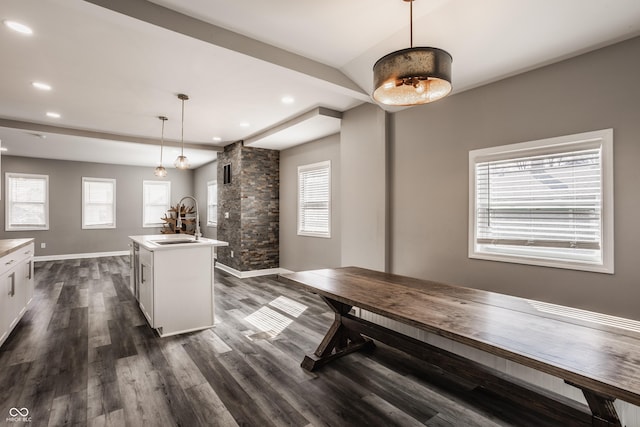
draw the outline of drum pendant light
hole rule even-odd
[[[182,101],[182,120],[181,143],[181,155],[177,157],[174,163],[174,166],[179,169],[188,169],[190,166],[187,158],[184,154],[184,101],[189,99],[188,95],[182,94],[177,94],[178,98]]]
[[[163,153],[164,131],[164,125],[166,120],[167,122],[168,118],[164,116],[160,116],[158,117],[162,122],[161,145],[160,161],[160,165],[159,166],[155,168],[154,175],[160,177],[165,177],[167,176],[167,172],[163,165]]]
[[[451,78],[451,68],[452,58],[449,53],[441,49],[430,47],[413,47],[413,23],[412,4],[414,0],[402,0],[410,3],[410,48],[399,50],[388,54],[378,60],[373,67],[374,83],[373,98],[379,103],[392,106],[408,106],[424,104],[438,100],[448,95],[452,91]]]

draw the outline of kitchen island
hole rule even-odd
[[[0,240],[0,344],[1,346],[24,315],[33,297],[34,289],[34,282],[33,275],[34,239],[29,238],[21,239],[6,239]]]
[[[227,242],[204,238],[196,239],[192,236],[182,234],[130,236],[132,251],[132,277],[131,288],[138,301],[140,307],[150,326],[162,337],[209,328],[214,325],[214,247],[227,246]]]

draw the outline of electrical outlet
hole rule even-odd
[[[225,212],[224,214],[224,218],[227,219],[229,218],[229,212]]]
[[[42,249],[46,248],[46,243],[41,243],[40,246],[41,250]]]
[[[234,256],[234,252],[232,249],[230,252],[230,257],[233,258]]]

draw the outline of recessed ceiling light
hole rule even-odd
[[[52,89],[52,88],[49,84],[42,82],[32,82],[32,86],[35,88],[42,90],[48,91]]]
[[[213,141],[218,142],[222,141],[222,138],[220,137],[213,137],[213,139],[212,137]]]
[[[14,21],[8,20],[4,20],[6,21],[3,21],[5,25],[6,26],[11,29],[22,34],[29,35],[33,34],[33,30],[29,27],[21,23]]]
[[[58,113],[54,112],[48,112],[45,114],[49,117],[54,118],[59,118],[62,116]]]
[[[248,127],[251,125],[247,122],[241,122],[240,125],[242,127]]]
[[[285,104],[290,104],[294,103],[295,100],[294,99],[292,96],[284,96],[281,98],[281,102]]]

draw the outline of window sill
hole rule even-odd
[[[513,256],[502,254],[491,254],[483,252],[475,252],[471,251],[468,256],[470,259],[474,259],[501,262],[520,264],[534,266],[538,266],[592,272],[608,274],[614,274],[613,262],[609,265],[600,263],[580,262],[535,257],[531,256]]]
[[[329,234],[316,233],[302,232],[298,232],[297,234],[298,236],[307,237],[325,238],[327,239],[331,238],[331,235]]]

